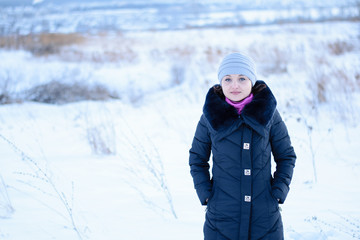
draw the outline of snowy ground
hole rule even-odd
[[[30,87],[53,80],[57,76],[65,76],[63,81],[71,81],[71,76],[86,83],[103,83],[118,93],[122,99],[99,102],[86,101],[62,105],[51,105],[29,102],[0,106],[0,239],[202,239],[202,227],[205,213],[196,196],[188,166],[188,153],[197,122],[200,117],[205,94],[210,86],[216,83],[216,67],[222,56],[231,51],[242,50],[254,56],[258,64],[259,77],[267,82],[277,97],[279,109],[288,127],[298,159],[290,192],[282,210],[286,239],[299,240],[322,239],[360,239],[360,183],[359,178],[360,162],[357,151],[360,145],[359,104],[359,22],[334,22],[318,24],[297,24],[217,29],[152,32],[130,32],[122,35],[112,34],[90,37],[84,44],[66,47],[58,55],[35,57],[24,51],[0,51],[2,76],[14,80],[9,89],[19,96]],[[315,97],[322,89],[315,88],[321,79],[329,80],[324,103]],[[115,53],[116,60],[112,61],[107,58],[106,51]],[[331,50],[339,44],[344,51],[335,54]],[[108,148],[108,153],[95,154],[97,148]],[[95,62],[94,56],[106,56]]]

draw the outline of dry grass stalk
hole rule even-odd
[[[62,47],[71,45],[76,44],[80,44],[84,42],[85,38],[81,35],[77,33],[62,34],[60,33],[44,33],[36,34],[32,33],[27,35],[18,35],[0,36],[0,48],[11,49],[23,49],[29,51],[37,56],[44,56],[59,53]]]
[[[208,62],[213,64],[218,63],[225,54],[225,51],[224,53],[223,49],[216,47],[208,46],[205,51],[206,58]]]
[[[341,55],[347,52],[349,52],[353,51],[355,47],[354,47],[353,43],[345,41],[340,40],[336,40],[338,41],[328,43],[328,48],[331,54],[336,55]]]
[[[165,54],[169,56],[170,58],[178,60],[181,59],[189,59],[194,52],[195,51],[193,47],[185,46],[181,47],[178,47],[170,48],[165,51]]]

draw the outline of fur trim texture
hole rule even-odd
[[[217,131],[223,128],[226,128],[232,125],[232,124],[239,116],[235,108],[227,103],[224,98],[219,96],[214,90],[212,86],[208,91],[203,109],[204,115],[210,124],[213,129]],[[253,101],[245,106],[241,114],[243,117],[250,118],[254,120],[259,124],[265,127],[269,123],[273,116],[276,109],[276,100],[274,96],[268,86],[262,90],[254,95]],[[266,84],[262,81],[256,81],[254,88],[259,84]]]

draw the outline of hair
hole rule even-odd
[[[254,96],[260,92],[267,87],[265,84],[261,83],[262,84],[259,84],[255,86],[253,86],[251,92]],[[223,99],[225,99],[225,96],[222,89],[221,85],[218,84],[213,87],[215,93],[221,97]]]

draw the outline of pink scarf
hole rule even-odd
[[[239,115],[240,113],[241,115],[241,112],[245,106],[246,105],[251,102],[253,98],[253,94],[251,93],[250,95],[239,102],[234,102],[227,98],[225,98],[226,102],[232,106],[235,107]]]

